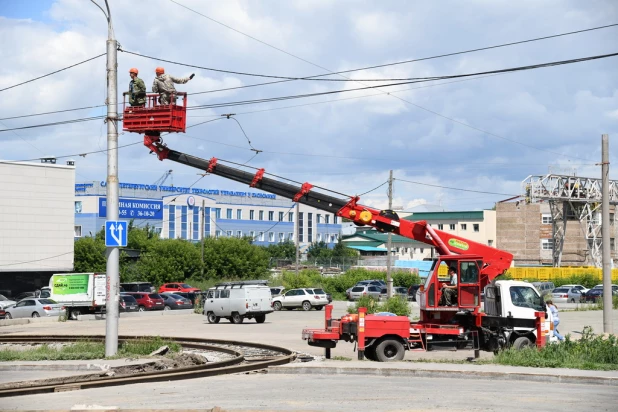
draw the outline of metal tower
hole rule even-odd
[[[561,263],[567,220],[579,220],[582,231],[587,241],[588,263],[598,267],[602,267],[601,236],[601,228],[602,224],[601,213],[602,191],[602,179],[563,175],[549,174],[544,176],[528,176],[522,183],[523,192],[526,203],[548,202],[551,210],[553,229],[553,267],[558,267]],[[609,204],[615,207],[618,203],[618,180],[609,182]],[[615,223],[616,217],[614,212],[613,221],[610,225]]]

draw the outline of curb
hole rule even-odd
[[[6,319],[0,320],[0,327],[4,326],[21,325],[29,324],[34,323],[40,323],[59,322],[58,317],[44,317],[42,318],[26,318],[10,319]]]
[[[473,377],[478,379],[554,383],[582,384],[612,386],[618,386],[618,378],[610,377],[581,376],[567,375],[556,375],[535,373],[505,372],[472,371],[466,370],[455,371],[437,370],[409,369],[404,369],[360,368],[321,367],[269,367],[266,373],[279,374],[300,374],[317,375],[321,374],[336,375],[382,376],[389,377],[444,378],[456,378],[460,379],[464,373],[466,378]]]
[[[179,310],[163,310],[155,311],[133,312],[121,312],[119,315],[120,318],[135,318],[142,317],[165,316],[172,316],[179,315],[194,314],[193,309],[183,309]],[[105,320],[106,316],[103,314],[88,314],[84,315],[79,315],[77,321],[88,321]]]

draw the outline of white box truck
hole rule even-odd
[[[105,273],[69,273],[65,274],[53,274],[49,281],[50,298],[66,307],[69,319],[76,320],[79,314],[99,313],[103,311],[105,307],[107,298],[107,277]]]
[[[235,324],[241,324],[245,318],[250,319],[255,318],[257,323],[264,323],[267,314],[273,312],[272,303],[272,297],[270,289],[267,285],[267,281],[261,280],[249,281],[227,282],[218,284],[206,292],[206,296],[204,300],[204,312],[209,323],[218,323],[221,318],[225,318]]]

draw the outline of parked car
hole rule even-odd
[[[204,313],[207,317],[208,324],[219,323],[221,318],[225,318],[234,324],[241,324],[245,318],[250,319],[255,318],[256,323],[264,323],[266,319],[266,315],[273,311],[272,304],[272,295],[266,281],[260,280],[252,281],[226,282],[218,284],[214,287],[208,290],[204,301]]]
[[[580,302],[582,295],[579,289],[561,286],[557,288],[552,291],[552,299],[554,303],[565,303],[569,302],[571,303]]]
[[[121,283],[120,285],[124,290],[126,292],[138,292],[155,293],[155,289],[150,282],[129,282],[127,283]]]
[[[281,286],[277,286],[275,287],[271,287],[270,289],[272,297],[273,296],[281,295],[284,292],[285,288],[286,287]]]
[[[185,283],[167,283],[162,285],[159,288],[159,293],[168,292],[198,292],[201,290]]]
[[[582,297],[582,302],[590,302],[594,303],[601,299],[603,295],[603,286],[604,285],[600,284],[591,289],[585,293]],[[612,295],[618,295],[618,285],[611,285],[612,289]]]
[[[279,296],[274,297],[272,305],[274,310],[278,311],[284,308],[288,310],[297,308],[301,308],[305,311],[309,311],[313,308],[320,310],[329,302],[325,294],[315,294],[312,289],[298,288],[300,289],[292,289]]]
[[[323,289],[319,288],[313,288],[313,294],[321,295],[325,295],[328,301],[328,303],[330,303],[332,302],[332,298],[331,294],[325,292]]]
[[[35,296],[35,292],[33,291],[31,292],[23,292],[17,295],[12,297],[12,299],[16,302],[18,302],[26,298],[34,298]]]
[[[177,294],[169,292],[165,292],[160,294],[164,301],[164,310],[188,309],[192,309],[193,305],[189,299],[181,296]]]
[[[565,287],[578,289],[581,292],[579,293],[584,293],[588,291],[589,289],[582,285],[566,284],[568,285],[563,285],[559,287]]]
[[[533,282],[532,284],[537,290],[541,296],[542,297],[549,294],[556,288],[553,282]]]
[[[2,320],[6,318],[6,311],[4,309],[0,308],[0,320]]]
[[[160,295],[155,293],[151,293],[139,292],[140,293],[132,292],[125,292],[125,294],[128,294],[134,297],[138,304],[138,311],[155,310],[163,310],[165,305],[163,299]]]
[[[404,287],[393,287],[392,296],[395,297],[397,296],[402,297],[407,297],[408,290]],[[383,300],[388,298],[388,288],[385,287],[381,289],[380,295],[380,299],[384,299]]]
[[[119,311],[122,312],[137,312],[139,309],[139,305],[135,298],[133,296],[126,294],[124,294],[120,296],[119,307]]]
[[[382,289],[387,287],[385,281],[381,280],[364,280],[358,282],[352,287],[347,289],[346,291],[346,295],[349,300],[353,300],[350,298],[350,294],[353,288],[360,286],[377,286],[380,291]]]
[[[3,309],[13,305],[16,304],[16,301],[8,299],[8,298],[3,295],[0,294],[0,308]]]
[[[198,291],[196,292],[173,292],[174,294],[190,300],[192,305],[195,305],[199,297],[199,299],[203,299],[206,293],[207,292]]]
[[[349,289],[346,293],[349,300],[356,300],[363,296],[371,296],[376,299],[380,299],[380,293],[382,289],[382,286],[369,285],[365,285],[355,286]]]
[[[418,285],[413,285],[409,288],[407,293],[408,297],[408,301],[415,301],[417,300],[416,297],[418,291],[421,285],[420,284]]]
[[[57,317],[65,314],[65,307],[50,299],[44,298],[27,298],[16,303],[15,306],[5,309],[7,319],[26,318],[51,317],[55,316]]]

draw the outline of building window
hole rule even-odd
[[[461,229],[462,231],[466,231],[467,229],[467,224],[461,224]]]
[[[253,240],[255,240],[255,231],[250,231],[249,234],[250,238]]]
[[[76,214],[82,213],[82,201],[75,201],[74,204],[74,209]]]
[[[610,251],[615,251],[615,238],[610,238]]]
[[[203,236],[206,238],[210,237],[211,223],[211,209],[210,207],[206,207],[204,211],[205,212],[204,219],[204,232]]]
[[[330,224],[330,215],[325,215],[325,222],[326,224]]]
[[[279,218],[278,221],[281,222],[284,220],[284,212],[279,212],[278,214]]]
[[[554,242],[554,240],[552,239],[541,239],[541,249],[544,250],[553,250]]]
[[[263,243],[264,239],[264,232],[259,232],[259,241],[262,241]]]
[[[421,254],[424,253],[424,248],[420,248],[420,252]]]
[[[75,225],[74,228],[74,237],[82,237],[82,226],[80,225]]]
[[[443,230],[443,224],[438,224],[438,230]]]
[[[268,220],[270,221],[274,221],[274,211],[269,211],[268,214]]]
[[[264,211],[262,210],[260,210],[258,214],[258,220],[263,221],[264,219]]]
[[[226,218],[228,219],[232,219],[232,214],[233,210],[231,208],[227,208],[229,209],[226,209]]]
[[[242,220],[242,209],[237,209],[236,212],[236,219],[241,220]]]
[[[200,239],[199,234],[199,223],[200,225],[199,216],[200,208],[198,207],[194,207],[193,210],[193,215],[192,224],[193,228],[192,232],[192,239],[194,240],[198,240]]]
[[[236,233],[236,237],[238,238],[242,238],[242,231],[238,230]]]
[[[289,212],[288,215],[288,220],[289,222],[293,222],[294,220],[294,212]]]
[[[269,232],[268,235],[269,242],[271,242],[271,243],[275,241],[275,233],[273,232]]]
[[[175,236],[175,232],[176,206],[174,205],[169,205],[168,208],[168,226],[169,238],[174,240]]]
[[[254,210],[250,210],[249,213],[249,220],[254,220]]]
[[[279,242],[282,243],[285,241],[285,234],[282,232],[280,232],[279,235]]]
[[[322,223],[321,220],[321,214],[316,214],[316,220],[317,224],[321,224]]]
[[[293,241],[294,239],[293,232],[289,232],[288,235],[288,241],[294,242]]]
[[[222,233],[222,231],[220,230],[216,230],[215,233],[215,238],[217,238],[217,239],[221,237]]]
[[[613,217],[615,217],[614,213],[610,213],[609,215],[610,225],[613,226],[614,224],[615,218]]]
[[[226,236],[228,237],[232,237],[233,235],[233,231],[229,230],[227,231],[226,232]]]
[[[216,219],[221,219],[221,208],[215,208],[215,215]]]
[[[493,247],[493,245],[494,241],[492,240],[488,240],[488,246]]]
[[[449,224],[449,230],[453,230],[454,232],[456,225],[454,224]]]
[[[162,227],[156,227],[154,228],[154,232],[160,239],[162,231]]]
[[[187,231],[188,215],[187,217],[188,211],[188,207],[186,206],[182,206],[181,209],[181,238],[183,239],[187,239]]]
[[[313,241],[313,213],[307,213],[308,221],[307,241],[310,243],[314,242]]]
[[[303,242],[304,240],[303,234],[304,218],[304,213],[303,212],[299,212],[298,217],[298,240],[299,242]]]
[[[317,238],[316,240],[317,242],[321,242],[322,240],[322,234],[320,233],[317,234]]]
[[[480,225],[478,224],[473,224],[473,231],[475,232],[479,232],[480,230]]]
[[[338,224],[338,216],[334,216],[333,221],[334,224]]]
[[[551,214],[542,214],[542,224],[552,224],[552,218]]]

